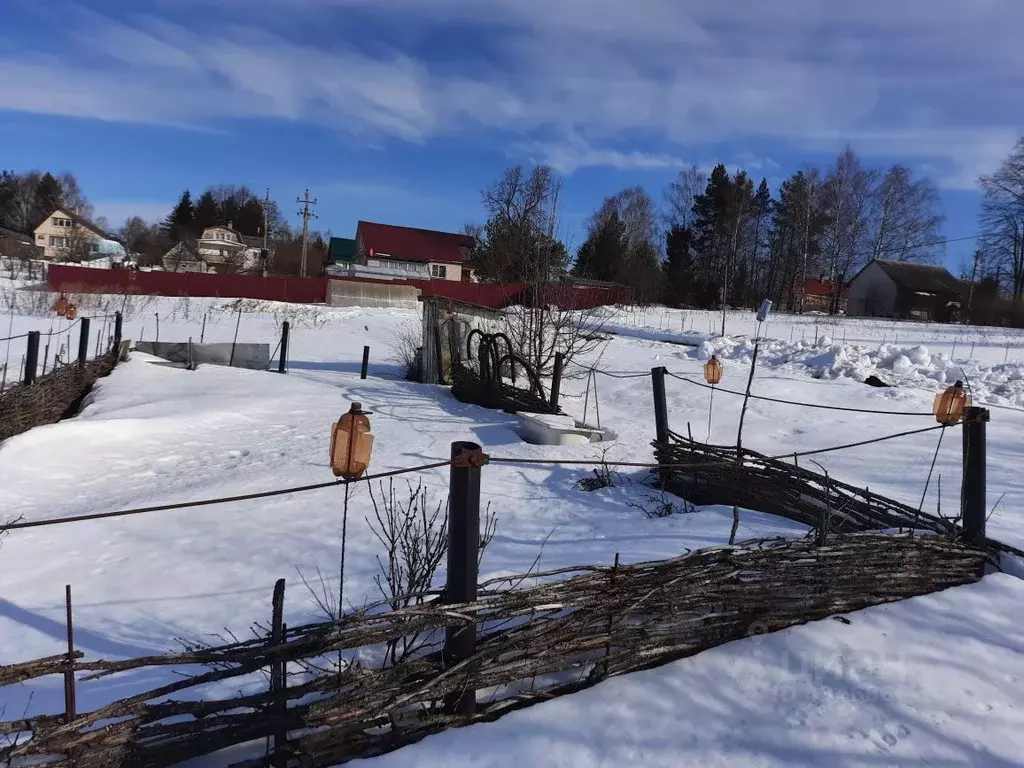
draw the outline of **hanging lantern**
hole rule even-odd
[[[69,320],[74,320],[77,316],[77,310],[76,305],[70,302],[67,302],[64,313],[64,317],[65,317]]]
[[[65,316],[67,308],[68,302],[66,296],[62,293],[56,302],[53,308],[58,316]]]
[[[353,402],[350,411],[344,414],[332,427],[330,457],[331,468],[335,476],[350,480],[356,480],[367,470],[370,461],[374,437],[370,432],[369,412],[363,411],[360,403]]]
[[[713,354],[710,359],[704,364],[704,373],[707,383],[714,385],[719,384],[722,378],[723,372],[723,365],[719,359]]]
[[[965,408],[969,405],[967,394],[963,387],[962,381],[957,380],[954,385],[946,389],[944,393],[935,395],[933,410],[938,423],[947,426],[955,425],[962,420]]]

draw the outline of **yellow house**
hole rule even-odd
[[[89,221],[77,215],[58,209],[45,219],[34,231],[35,245],[42,249],[44,258],[50,260],[71,260],[78,261],[99,250],[99,242],[107,239],[105,233]]]

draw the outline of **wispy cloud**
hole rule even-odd
[[[351,13],[377,14],[396,35],[361,49],[332,39],[330,45],[234,23],[175,24],[165,16],[142,16],[125,23],[83,10],[67,14],[66,36],[30,56],[0,53],[0,108],[119,121],[210,126],[226,119],[276,119],[339,126],[369,142],[385,137],[410,142],[481,133],[568,172],[590,166],[651,170],[675,167],[704,145],[765,140],[778,144],[831,150],[848,139],[861,150],[943,168],[941,181],[956,186],[992,168],[1024,121],[1019,99],[1024,52],[1018,38],[1024,22],[1024,2],[1005,0],[965,3],[960,0],[863,0],[856,4],[823,3],[818,0],[742,0],[716,4],[686,0],[403,0],[271,0],[260,5],[261,14],[301,15],[343,28]],[[422,55],[399,30],[422,27],[425,32],[447,25],[468,26],[466,60]]]

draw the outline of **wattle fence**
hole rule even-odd
[[[544,286],[543,296],[535,297],[526,285],[514,283],[478,283],[442,280],[422,280],[418,279],[384,280],[355,277],[308,278],[156,271],[150,272],[125,269],[99,269],[53,264],[48,271],[48,286],[55,292],[189,297],[244,298],[300,303],[326,303],[330,281],[403,285],[419,288],[423,296],[433,296],[488,308],[500,308],[519,303],[538,301],[570,309],[587,310],[602,306],[632,302],[632,293],[628,288],[561,284]]]
[[[86,768],[117,766],[163,767],[246,744],[232,755],[236,768],[297,765],[320,768],[391,751],[449,727],[498,718],[503,713],[591,686],[611,676],[653,667],[744,637],[977,581],[983,574],[986,553],[949,537],[855,534],[822,540],[765,540],[697,551],[674,559],[632,565],[594,566],[500,578],[503,588],[493,592],[485,582],[475,603],[446,603],[425,595],[427,602],[392,611],[381,605],[349,613],[341,621],[283,627],[284,581],[277,582],[269,632],[258,639],[172,655],[119,661],[82,660],[78,652],[0,667],[0,687],[47,675],[65,675],[69,711],[0,722],[0,764],[40,764]],[[193,673],[89,712],[74,712],[74,675],[85,672],[78,685],[124,671],[160,667]],[[474,651],[462,660],[445,657],[445,636],[454,632],[475,635]],[[389,647],[405,651],[396,663],[365,663]],[[224,698],[209,696],[208,685],[239,692]],[[458,707],[465,696],[479,702],[475,712]],[[506,588],[526,580],[543,582],[527,588]],[[269,669],[268,683],[259,683],[259,671]]]

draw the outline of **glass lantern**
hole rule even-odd
[[[374,438],[370,431],[369,412],[363,411],[360,403],[352,403],[350,410],[341,417],[338,422],[332,425],[330,463],[334,475],[349,480],[355,480],[362,476],[369,466]]]
[[[934,399],[933,410],[938,423],[947,426],[951,426],[960,422],[969,403],[966,391],[964,390],[962,381],[957,380],[954,385],[948,388],[941,394],[937,394]]]
[[[710,359],[704,364],[704,373],[706,381],[713,386],[719,384],[722,378],[723,372],[723,365],[719,359],[713,354]]]
[[[69,320],[74,320],[77,316],[77,310],[76,305],[70,302],[67,302],[64,313],[64,317]]]
[[[56,314],[62,317],[66,315],[68,301],[65,295],[63,293],[57,300],[53,308]]]

